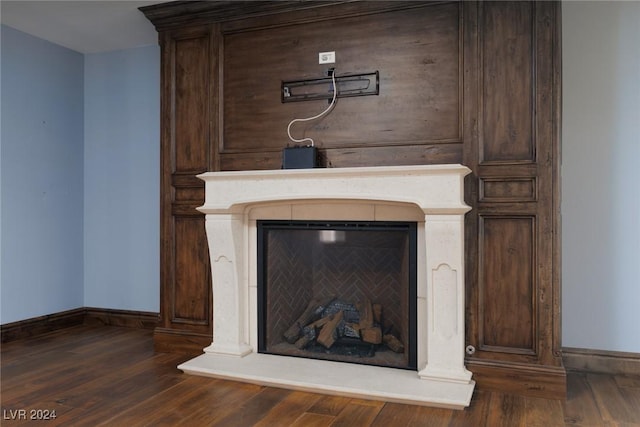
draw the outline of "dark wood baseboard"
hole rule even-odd
[[[526,396],[565,400],[567,391],[566,372],[563,367],[537,366],[504,363],[495,361],[466,360],[466,368],[472,372],[478,389],[492,391],[498,391]]]
[[[0,326],[0,342],[4,343],[20,339],[34,336],[60,329],[78,325],[84,323],[85,311],[84,307],[70,310],[9,323]]]
[[[179,331],[171,329],[159,328],[154,329],[154,348],[156,352],[173,353],[180,353],[195,356],[203,354],[203,349],[211,344],[212,340],[212,336],[206,334],[196,333],[189,331]]]
[[[640,375],[640,353],[634,353],[586,349],[565,347],[563,350],[563,361],[566,369],[581,372],[593,372],[617,375],[621,374],[626,375]]]
[[[86,307],[85,323],[97,322],[105,325],[129,327],[145,329],[154,329],[158,325],[160,318],[159,313],[138,311],[109,309]]]
[[[0,325],[0,342],[4,343],[34,336],[53,331],[86,323],[99,323],[107,325],[151,329],[157,326],[159,319],[159,313],[134,311],[83,307],[75,309],[48,315],[40,316],[15,322]]]

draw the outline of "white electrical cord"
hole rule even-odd
[[[288,124],[287,131],[289,139],[295,143],[302,143],[306,141],[310,141],[312,148],[314,145],[314,139],[307,137],[299,139],[292,137],[291,132],[291,127],[294,123],[299,122],[303,122],[315,120],[322,117],[330,111],[334,106],[336,102],[337,96],[337,90],[335,76],[335,69],[332,73],[333,95],[332,101],[328,107],[322,112],[312,117],[299,119],[294,119]]]

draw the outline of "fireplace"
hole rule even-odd
[[[206,214],[206,227],[212,271],[213,301],[213,341],[201,355],[179,366],[186,373],[310,391],[398,402],[459,408],[469,405],[475,384],[464,365],[464,215],[470,208],[463,202],[463,180],[469,169],[460,165],[381,167],[225,172],[206,173],[199,176],[205,183],[205,203],[199,210]],[[309,296],[296,303],[295,313],[276,320],[286,326],[261,324],[265,317],[274,316],[263,304],[280,304],[268,299],[272,288],[263,288],[264,270],[284,268],[276,264],[270,267],[259,261],[258,252],[264,250],[264,225],[268,235],[274,232],[277,241],[279,232],[292,235],[307,229],[325,249],[342,247],[342,257],[354,245],[380,250],[384,255],[372,255],[365,251],[354,257],[385,256],[385,246],[395,246],[397,265],[387,266],[395,272],[391,279],[400,294],[398,301],[385,301],[357,286],[344,295],[332,290],[304,290]],[[380,327],[380,334],[394,336],[405,349],[394,355],[384,343],[373,344],[379,354],[365,357],[350,354],[348,346],[321,357],[313,354],[312,348],[302,345],[303,357],[284,346],[281,335],[294,324],[309,305],[322,305],[329,295],[339,301],[343,318],[355,306],[359,317],[347,319],[360,330]],[[385,224],[391,229],[398,226],[407,228],[380,244],[379,227]],[[360,325],[360,317],[370,318],[372,323]],[[412,234],[415,242],[415,253],[410,255]],[[340,330],[328,340],[342,338]],[[415,277],[415,287],[410,283],[412,273]],[[354,275],[355,282],[365,280]]]
[[[257,283],[258,301],[258,352],[417,370],[416,351],[416,283],[417,273],[416,252],[417,226],[416,222],[364,221],[258,221]]]

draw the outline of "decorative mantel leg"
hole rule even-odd
[[[248,322],[246,285],[247,276],[246,232],[243,214],[207,214],[206,219],[206,231],[209,248],[212,274],[214,322],[213,327],[213,343],[203,351],[210,353],[244,356],[252,352],[252,348],[248,343],[246,322]]]
[[[417,373],[422,378],[450,382],[470,383],[472,375],[464,366],[464,261],[463,257],[464,251],[464,215],[432,215],[426,214],[425,219],[427,301],[426,306],[427,311],[426,316],[427,340],[426,344],[427,365]],[[439,248],[435,252],[432,248]]]

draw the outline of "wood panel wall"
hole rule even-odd
[[[465,201],[474,209],[466,217],[467,343],[476,349],[466,360],[480,386],[551,397],[565,396],[565,378],[560,351],[559,220],[559,125],[560,73],[559,4],[546,2],[176,2],[141,8],[159,31],[162,51],[162,325],[156,331],[157,348],[200,350],[211,338],[211,292],[206,241],[202,216],[194,209],[203,203],[203,187],[194,175],[211,170],[280,169],[282,148],[290,144],[286,131],[290,119],[312,116],[327,108],[327,100],[281,103],[281,81],[325,77],[328,65],[318,65],[318,52],[336,50],[336,73],[380,72],[380,95],[339,99],[332,113],[317,122],[294,125],[293,135],[313,137],[327,167],[462,163],[473,169],[466,181]]]
[[[349,16],[254,29],[255,22],[247,22],[245,28],[236,22],[221,27],[224,48],[223,83],[224,91],[221,141],[219,148],[221,170],[232,170],[248,168],[271,169],[281,168],[281,149],[291,143],[287,135],[287,125],[293,118],[312,117],[327,108],[326,100],[289,103],[281,103],[281,81],[320,78],[327,76],[328,65],[318,65],[317,52],[334,49],[337,53],[336,74],[380,72],[380,96],[340,98],[331,113],[322,119],[308,124],[297,124],[292,130],[298,138],[309,135],[324,154],[327,164],[334,167],[349,166],[458,162],[462,160],[461,109],[462,65],[460,24],[461,4],[441,4],[429,7],[428,13],[416,7],[366,15]]]
[[[215,109],[211,96],[215,82],[211,77],[215,70],[216,58],[211,27],[186,28],[180,31],[161,34],[161,79],[162,83],[161,104],[161,286],[160,324],[154,331],[156,349],[163,351],[178,351],[199,352],[212,338],[212,295],[208,249],[203,216],[195,209],[204,203],[204,185],[195,175],[216,168],[210,117]]]
[[[465,106],[468,115],[464,161],[473,171],[466,183],[466,200],[473,208],[466,218],[467,284],[467,341],[476,348],[475,354],[468,358],[468,366],[480,380],[497,388],[519,391],[518,386],[529,394],[564,396],[565,386],[560,347],[559,218],[559,176],[560,70],[559,4],[544,2],[481,2],[467,6],[468,22],[478,23],[476,32],[469,26],[465,36],[466,55]]]

